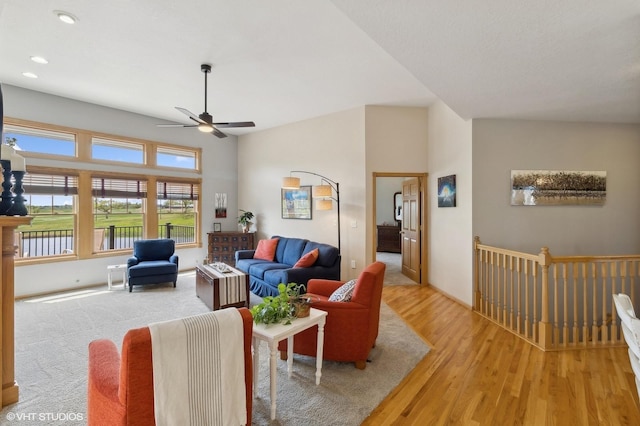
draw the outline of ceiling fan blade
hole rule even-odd
[[[227,136],[227,135],[216,128],[214,127],[212,134],[219,138],[226,138]]]
[[[251,121],[247,121],[243,122],[236,122],[216,123],[211,123],[214,125],[221,128],[242,127],[255,127],[255,123]]]
[[[196,115],[186,109],[179,107],[175,107],[176,109],[189,117],[189,118],[198,123],[202,123],[207,124],[206,122],[202,120]]]
[[[187,127],[197,127],[197,125],[193,125],[175,124],[158,124],[155,126],[159,127],[166,128]]]

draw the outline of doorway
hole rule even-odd
[[[424,173],[387,173],[373,172],[373,218],[372,222],[373,248],[373,259],[383,262],[388,265],[385,274],[385,285],[396,285],[419,284],[427,282],[427,266],[426,189],[428,175]],[[413,182],[412,186],[406,183]]]

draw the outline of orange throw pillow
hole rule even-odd
[[[266,240],[260,240],[254,254],[254,259],[260,259],[270,261],[274,260],[276,250],[279,239],[277,238]]]
[[[319,254],[319,252],[318,248],[315,248],[303,256],[298,260],[294,266],[294,268],[306,268],[311,266],[315,263],[318,258]]]

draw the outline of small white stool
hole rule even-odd
[[[114,271],[122,271],[122,276],[123,284],[124,288],[126,288],[127,280],[126,281],[127,264],[120,264],[118,265],[109,265],[107,266],[108,278],[108,289],[111,290],[112,286],[112,275]]]

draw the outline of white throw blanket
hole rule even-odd
[[[237,309],[231,308],[177,320],[149,324],[152,342],[155,418],[157,426],[166,425],[247,425],[244,365],[243,328],[242,318]]]
[[[208,265],[204,265],[208,270],[212,272],[214,276],[218,278],[219,282],[219,305],[222,306],[235,303],[247,301],[246,282],[246,276],[243,272],[231,267],[227,268],[231,271],[227,273],[223,273]]]

